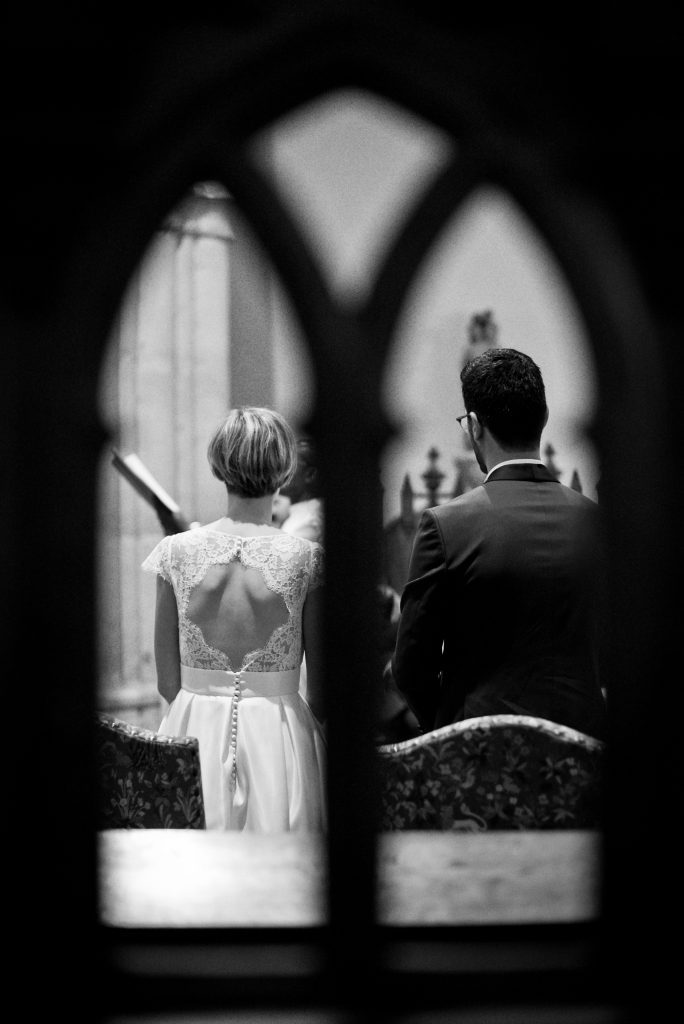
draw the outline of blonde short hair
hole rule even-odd
[[[268,408],[244,406],[232,410],[224,421],[216,430],[209,443],[207,454],[213,475],[224,483],[228,490],[244,497],[262,497],[273,493],[290,482],[295,471],[297,456],[296,438],[290,426],[280,414]]]

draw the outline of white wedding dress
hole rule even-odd
[[[174,587],[178,612],[181,688],[159,726],[159,733],[198,737],[207,829],[265,832],[322,831],[326,826],[325,779],[326,757],[324,733],[298,689],[302,656],[302,610],[308,593],[323,582],[323,557],[322,545],[277,531],[247,536],[201,527],[164,538],[143,562],[143,569],[159,574]]]

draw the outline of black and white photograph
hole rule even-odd
[[[669,832],[681,806],[679,616],[683,348],[680,30],[670,7],[622,8],[612,3],[478,7],[411,0],[265,0],[215,9],[14,10],[2,16],[4,271],[0,278],[3,500],[0,507],[9,557],[2,578],[7,652],[9,962],[8,1001],[20,1017],[118,1024],[651,1024],[675,1013],[675,942],[681,898]]]

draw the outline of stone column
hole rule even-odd
[[[134,451],[165,490],[175,499],[187,521],[209,522],[225,511],[225,491],[211,475],[205,454],[209,435],[231,405],[231,266],[233,238],[228,195],[219,186],[201,185],[170,215],[152,241],[137,273],[132,279],[113,330],[108,358],[102,374],[101,413],[111,432],[112,443],[124,456]],[[154,511],[111,466],[109,448],[102,457],[99,511],[99,707],[128,721],[157,728],[163,704],[157,693],[153,649],[155,577],[142,571],[139,565],[164,534]]]

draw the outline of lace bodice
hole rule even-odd
[[[324,553],[321,545],[296,536],[281,533],[241,536],[202,527],[185,532],[164,537],[141,565],[143,569],[160,575],[173,586],[178,609],[180,653],[182,663],[196,668],[229,670],[278,671],[298,668],[302,659],[302,611],[307,594],[323,582]],[[231,570],[215,568],[232,566],[255,570],[266,589],[281,599],[283,620],[272,629],[263,645],[246,653],[238,664],[232,664],[229,655],[220,646],[229,647],[231,631],[235,632],[230,603],[220,605],[225,579],[210,575]],[[193,601],[201,590],[204,581],[205,606],[218,608],[216,621],[202,620],[202,628],[191,616]],[[212,636],[225,634],[226,643],[211,645],[205,637],[211,626]],[[259,606],[257,602],[256,623],[258,629]]]

